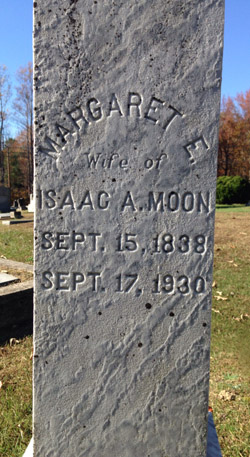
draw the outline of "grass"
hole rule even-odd
[[[0,256],[9,259],[32,264],[33,260],[33,223],[23,223],[16,225],[5,226],[0,222]],[[33,214],[32,216],[27,212],[22,212],[24,219],[28,220],[33,219]]]
[[[222,211],[223,212],[243,212],[250,213],[250,206],[247,206],[243,204],[235,204],[231,205],[223,204],[217,204],[216,207],[217,213]]]
[[[219,208],[216,213],[214,276],[212,320],[211,365],[210,390],[210,404],[213,409],[216,428],[220,443],[223,457],[248,457],[250,453],[249,423],[250,393],[249,383],[250,375],[250,352],[249,348],[250,320],[249,316],[250,290],[249,280],[250,272],[250,207],[235,206],[231,208]],[[0,347],[0,381],[3,385],[0,389],[0,457],[21,457],[31,437],[31,362],[30,357],[32,345],[32,338],[28,337],[16,344]],[[16,246],[10,246],[9,257],[15,260],[20,260],[18,252],[20,239],[25,237],[30,230],[27,223],[14,228],[0,227],[0,244],[6,232],[11,233],[16,230],[21,238],[14,237]],[[32,255],[32,236],[25,241],[26,253],[21,260],[30,259]]]
[[[248,457],[250,453],[249,418],[250,406],[250,353],[249,349],[250,337],[250,284],[249,280],[250,274],[250,210],[243,212],[217,211],[216,217],[214,275],[211,354],[210,404],[213,408],[216,427],[222,451],[223,457]]]
[[[31,427],[32,401],[31,402],[32,392],[32,362],[31,358],[32,344],[32,337],[27,337],[18,344],[14,341],[10,344],[0,347],[0,403],[1,407],[0,411],[0,457],[21,457],[25,450],[32,434]]]

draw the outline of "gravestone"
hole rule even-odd
[[[8,188],[4,186],[0,186],[0,211],[4,213],[8,213],[10,210],[10,188]]]
[[[29,213],[30,212],[34,212],[34,203],[33,194],[30,194],[30,202],[27,207]]]
[[[223,0],[117,1],[45,0],[34,4],[35,98],[36,151],[35,300],[34,405],[34,457],[109,457],[206,457],[213,238],[223,35]]]

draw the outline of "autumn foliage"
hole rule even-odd
[[[218,161],[218,176],[240,176],[249,180],[250,176],[250,89],[245,93],[240,93],[234,98],[229,97],[222,100],[222,107],[220,119],[219,144]]]
[[[15,97],[12,110],[9,109],[10,103],[10,88],[8,84],[8,77],[6,67],[0,65],[0,184],[11,188],[11,200],[24,198],[27,204],[29,201],[29,196],[33,190],[33,86],[32,64],[30,61],[27,66],[18,68],[17,79],[18,84],[15,90]],[[8,136],[6,126],[9,118],[15,119],[16,126],[19,127],[19,132],[15,139]]]
[[[5,181],[5,185],[11,189],[11,200],[13,201],[22,198],[28,203],[30,198],[29,167],[27,149],[26,133],[24,129],[15,139],[10,139],[6,142],[4,150],[4,161]]]

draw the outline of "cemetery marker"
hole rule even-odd
[[[213,237],[223,34],[224,1],[218,0],[122,1],[45,0],[34,2],[36,211],[35,246],[34,446],[34,457],[206,457]]]

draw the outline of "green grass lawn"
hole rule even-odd
[[[227,207],[218,208],[216,215],[213,302],[212,309],[211,375],[210,380],[210,405],[213,409],[215,422],[223,457],[249,457],[250,453],[249,421],[250,403],[250,390],[249,386],[250,372],[250,280],[250,208],[234,205],[231,209]],[[21,457],[31,437],[31,411],[32,405],[31,364],[32,338],[28,337],[16,344],[0,347],[0,457]],[[22,226],[0,227],[0,248],[6,257],[30,263],[32,258],[32,227],[26,227]]]
[[[7,225],[2,225],[2,221],[0,219],[0,256],[9,259],[32,264],[33,260],[33,223],[23,223],[15,225],[5,226]],[[24,211],[22,212],[24,220],[28,220],[33,219],[33,214]]]
[[[214,419],[222,450],[223,457],[248,457],[250,453],[249,419],[250,406],[250,279],[250,208],[243,207],[244,213],[238,206],[231,211],[227,208],[216,212],[214,276],[212,319],[211,362],[210,403],[214,411]]]
[[[31,424],[32,420],[32,360],[31,356],[32,352],[32,337],[28,337],[16,344],[0,346],[0,403],[1,407],[0,412],[0,457],[21,457],[23,454],[31,438],[32,434]]]
[[[235,212],[245,212],[250,213],[250,206],[247,206],[243,204],[235,204],[231,205],[221,204],[217,204],[216,207],[217,212],[230,212],[228,213]]]

